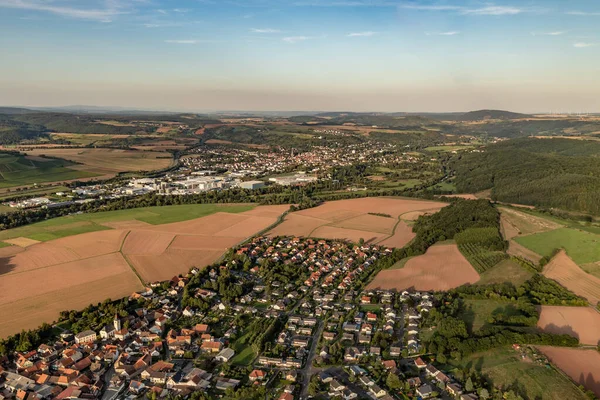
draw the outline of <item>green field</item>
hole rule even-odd
[[[97,174],[84,171],[78,171],[67,167],[76,165],[66,160],[58,159],[50,159],[42,161],[30,159],[25,157],[6,153],[0,153],[0,188],[30,185],[37,183],[72,180],[97,176]]]
[[[32,187],[31,189],[23,190],[15,191],[17,190],[7,191],[11,189],[8,189],[0,194],[0,202],[8,198],[11,198],[23,196],[44,196],[58,192],[71,192],[70,188],[63,186],[47,186],[45,187]]]
[[[464,301],[465,305],[465,309],[459,317],[464,320],[470,332],[475,332],[487,325],[492,323],[492,316],[496,313],[501,313],[508,316],[522,315],[516,308],[514,304],[508,302],[492,300],[470,300],[468,299]]]
[[[550,256],[555,248],[564,248],[569,256],[578,264],[586,264],[600,261],[600,235],[595,234],[571,228],[561,228],[555,230],[526,236],[516,237],[514,240],[527,248],[543,256]]]
[[[103,223],[134,220],[145,222],[154,225],[183,221],[198,218],[219,212],[239,213],[253,209],[256,205],[248,204],[234,204],[230,205],[212,204],[195,204],[193,205],[182,205],[155,207],[151,207],[74,215],[52,219],[38,223],[12,229],[0,232],[0,241],[20,237],[24,237],[42,241],[46,241],[88,232],[112,229],[103,225]]]
[[[361,304],[360,307],[361,311],[370,312],[379,311],[381,310],[381,306],[376,304]]]
[[[473,368],[489,378],[493,383],[495,387],[504,388],[510,388],[526,399],[562,400],[566,399],[573,400],[583,400],[587,398],[574,383],[550,366],[542,365],[529,359],[521,360],[520,354],[508,347],[501,347],[493,350],[472,355],[455,364],[455,373],[460,375],[462,370]]]
[[[512,261],[507,259],[501,262],[495,266],[480,274],[480,280],[475,284],[482,285],[495,284],[500,283],[509,282],[518,287],[533,276],[533,273],[525,269]]]
[[[236,340],[231,347],[236,353],[232,360],[232,364],[245,366],[250,365],[256,356],[256,354],[251,345],[243,343],[246,336],[247,335],[243,335]]]

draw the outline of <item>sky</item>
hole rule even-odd
[[[503,109],[522,112],[600,112],[600,0],[587,0],[311,0],[0,0],[0,105],[21,106],[51,106],[88,105],[196,112],[234,110],[271,111],[316,111],[449,112],[482,109]]]

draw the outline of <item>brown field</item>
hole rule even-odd
[[[418,211],[408,212],[401,215],[400,218],[401,219],[405,221],[416,221],[420,216],[424,215],[428,215],[432,213],[437,211],[437,209],[436,209],[431,212],[423,211]]]
[[[593,305],[596,306],[600,300],[600,279],[585,272],[572,260],[568,257],[564,250],[556,255],[544,269],[543,274],[547,277],[555,280],[560,284],[576,294],[585,298]]]
[[[394,234],[388,238],[378,243],[378,244],[389,247],[394,247],[399,248],[403,247],[413,240],[416,235],[413,232],[411,227],[407,225],[404,221],[400,221],[396,226]]]
[[[468,283],[475,283],[480,279],[478,274],[460,252],[456,245],[437,245],[429,248],[426,254],[409,259],[402,269],[392,269],[381,271],[369,285],[367,289],[395,289],[399,291],[409,289],[429,291],[429,290],[442,291],[452,289]]]
[[[542,256],[532,251],[521,245],[513,240],[509,240],[509,247],[507,251],[508,254],[513,256],[522,257],[531,261],[537,264],[541,260]]]
[[[600,312],[590,307],[573,307],[551,306],[542,306],[539,320],[537,326],[546,332],[554,334],[567,334],[572,336],[578,338],[581,344],[597,346],[600,342]]]
[[[250,211],[237,214],[218,213],[193,220],[161,225],[155,225],[123,222],[111,224],[115,229],[86,233],[31,245],[26,248],[15,246],[0,248],[0,313],[3,317],[3,322],[0,326],[0,337],[39,326],[43,322],[50,322],[56,319],[60,311],[80,308],[110,298],[120,298],[144,287],[136,274],[145,282],[166,280],[188,271],[192,266],[203,267],[217,261],[227,249],[275,223],[288,206],[260,206]]]
[[[600,396],[600,352],[594,349],[587,349],[569,348],[546,346],[536,346],[549,360],[578,384],[583,385],[587,390],[591,390],[598,396]]]
[[[398,223],[397,219],[367,214],[366,215],[362,215],[342,221],[334,225],[336,227],[357,230],[365,230],[390,235],[393,233],[394,226]]]
[[[100,174],[115,174],[119,172],[147,170],[157,170],[169,167],[172,163],[172,158],[170,153],[164,152],[149,152],[128,150],[101,148],[94,149],[90,148],[67,148],[65,149],[34,149],[25,152],[29,155],[37,156],[44,155],[61,158],[83,164],[72,168],[93,172]]]
[[[284,222],[269,232],[270,235],[310,236],[329,239],[344,239],[356,242],[361,238],[370,243],[380,243],[390,245],[402,246],[412,240],[414,236],[412,229],[398,219],[410,214],[414,214],[415,218],[426,212],[435,212],[448,204],[438,202],[396,198],[361,198],[355,199],[327,202],[317,207],[292,213],[286,216]],[[372,215],[368,213],[387,213],[391,218]]]
[[[504,207],[500,207],[502,218],[503,228],[508,229],[510,228],[511,233],[515,236],[520,235],[527,235],[557,229],[563,226],[559,224],[544,218],[538,217],[527,213]],[[513,233],[516,229],[516,234]]]
[[[31,245],[39,243],[39,241],[27,238],[22,237],[18,237],[20,238],[16,238],[3,241],[6,243],[25,248],[31,246]]]

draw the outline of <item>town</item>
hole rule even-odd
[[[123,300],[91,306],[81,313],[65,312],[61,321],[52,328],[52,340],[39,344],[34,350],[18,351],[0,361],[0,395],[8,399],[89,399],[186,398],[218,398],[224,395],[242,399],[260,395],[264,398],[284,400],[315,398],[372,399],[396,399],[409,394],[423,398],[458,397],[462,400],[478,399],[477,395],[463,390],[462,385],[418,356],[425,352],[420,343],[424,317],[436,306],[432,293],[363,290],[364,282],[377,268],[378,261],[393,251],[380,246],[292,237],[256,237],[243,246],[231,250],[222,262],[202,270],[194,268],[185,276],[178,276],[166,282],[157,282]]]

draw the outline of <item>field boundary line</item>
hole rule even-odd
[[[139,280],[142,285],[146,287],[146,284],[139,273],[127,257],[122,251],[126,240],[129,235],[132,231],[128,231],[124,238],[122,242],[119,250],[118,253],[120,253],[122,257],[127,264],[134,273]]]

